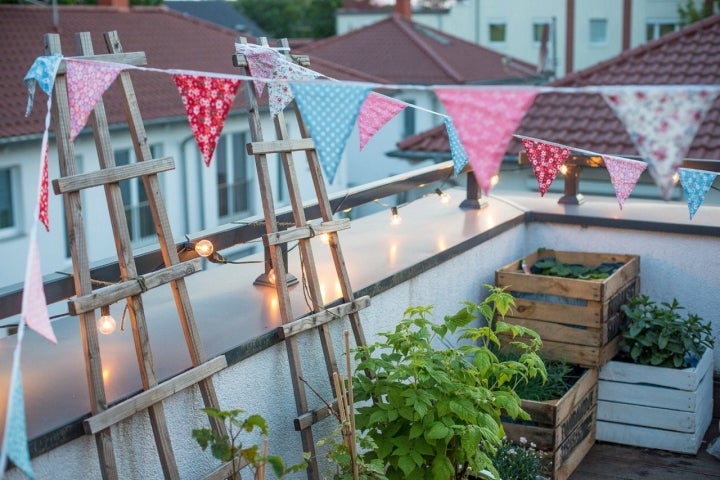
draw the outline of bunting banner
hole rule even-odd
[[[41,170],[40,177],[40,181],[38,199],[38,218],[44,226],[47,232],[49,229],[49,148],[47,138],[44,138],[42,144]]]
[[[40,262],[40,256],[36,236],[36,226],[31,230],[29,250],[28,254],[21,309],[23,319],[27,326],[53,343],[57,342],[49,317],[43,283]]]
[[[680,180],[684,193],[687,198],[690,218],[692,220],[695,214],[704,200],[706,195],[715,179],[718,174],[717,172],[713,172],[683,168],[679,168],[678,172],[680,177]]]
[[[359,148],[361,152],[369,140],[386,124],[408,106],[408,104],[399,100],[371,91],[363,104],[358,117],[359,139],[360,141]]]
[[[647,168],[647,163],[642,161],[633,160],[609,155],[602,155],[603,160],[610,175],[611,181],[614,188],[620,209],[622,209],[625,201],[630,195],[643,171]]]
[[[564,146],[525,137],[521,137],[521,141],[525,149],[532,167],[542,196],[546,193],[552,182],[555,178],[562,164],[566,161],[570,154],[570,149]]]
[[[272,116],[275,116],[282,112],[294,99],[292,90],[287,83],[290,81],[310,80],[318,78],[320,74],[285,60],[281,59],[282,61],[278,62],[272,76],[273,80],[268,86],[269,94],[269,106]],[[369,90],[373,87],[366,87]]]
[[[68,100],[70,112],[70,140],[73,141],[86,124],[90,114],[104,93],[114,81],[118,74],[127,67],[122,64],[71,59],[66,59],[67,70],[66,75],[68,94]]]
[[[37,84],[50,97],[59,65],[60,65],[63,56],[55,55],[38,57],[31,66],[24,78],[24,83],[26,84],[29,93],[25,116],[30,115],[33,105],[35,89]]]
[[[492,177],[497,174],[511,137],[537,94],[537,90],[516,88],[488,88],[471,90],[458,88],[436,88],[435,92],[453,121],[476,178],[484,194],[488,193],[491,187]]]
[[[333,181],[343,153],[347,139],[351,133],[361,107],[371,89],[369,85],[355,84],[345,84],[330,81],[310,83],[292,82],[290,85],[301,113],[314,140],[322,168],[330,183]]]
[[[662,197],[667,201],[671,198],[674,182],[673,177],[681,164],[705,115],[711,106],[717,94],[717,90],[691,89],[680,90],[648,87],[640,87],[630,88],[625,87],[604,92],[603,96],[623,124],[641,156],[649,165],[649,172],[660,189]]]
[[[458,175],[468,162],[468,158],[460,140],[456,129],[450,117],[445,117],[443,118],[447,133],[454,170],[454,174]]]
[[[281,60],[278,53],[270,48],[249,44],[236,44],[236,52],[244,55],[248,63],[248,68],[252,76],[261,79],[268,79],[272,78],[278,64]],[[258,98],[262,95],[266,82],[262,80],[254,80],[253,83]]]
[[[222,131],[231,106],[242,81],[218,77],[201,76],[186,74],[174,74],[173,79],[180,93],[189,121],[190,125],[204,162],[206,166],[210,165],[216,145]]]
[[[2,444],[3,448],[0,454],[0,477],[2,477],[6,467],[7,459],[11,460],[19,470],[31,479],[35,479],[28,447],[22,378],[20,364],[21,338],[18,339],[14,354],[6,411],[5,428]],[[23,328],[20,326],[18,332]]]

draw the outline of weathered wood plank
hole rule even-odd
[[[284,325],[278,328],[280,338],[287,338],[303,331],[311,329],[334,320],[343,318],[370,305],[370,296],[364,296],[358,298],[351,302],[349,302],[333,307],[325,309],[317,313],[309,315],[290,323]]]
[[[127,52],[129,53],[117,54],[98,54],[76,57],[67,57],[65,58],[74,59],[120,63],[135,66],[143,66],[147,64],[147,60],[145,52]],[[65,74],[67,70],[67,65],[64,58],[58,68],[58,74]]]
[[[267,239],[268,245],[276,245],[293,241],[310,238],[327,233],[335,232],[350,228],[350,219],[340,219],[314,224],[309,224],[299,227],[295,227],[282,231],[271,233],[267,235]]]
[[[132,279],[95,290],[91,294],[68,300],[69,314],[76,315],[93,310],[129,297],[143,293],[145,290],[149,290],[200,271],[202,267],[199,258],[195,260],[178,264],[147,274],[136,279]]]
[[[310,138],[304,138],[300,139],[285,139],[259,142],[259,141],[247,143],[247,152],[252,155],[264,155],[276,153],[291,153],[295,151],[311,150],[315,148],[314,141]]]
[[[112,167],[84,174],[56,179],[52,182],[55,194],[81,190],[151,174],[172,170],[176,167],[172,157],[164,157],[159,159],[144,162]]]
[[[153,387],[98,414],[92,416],[83,422],[86,433],[92,434],[116,424],[121,421],[160,402],[168,397],[209,377],[227,367],[227,362],[225,356],[218,356],[167,381]]]

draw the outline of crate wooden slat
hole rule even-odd
[[[630,297],[640,292],[640,257],[635,255],[541,250],[504,266],[496,271],[495,286],[503,287],[514,296],[516,305],[506,317],[506,321],[530,328],[539,333],[543,342],[542,357],[552,360],[561,360],[587,367],[599,367],[608,362],[619,350],[619,336],[623,319],[619,309]],[[541,258],[555,257],[559,262],[596,266],[606,262],[622,263],[621,267],[605,279],[574,279],[527,273],[522,270],[520,263],[524,260],[529,268]]]

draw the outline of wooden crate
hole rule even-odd
[[[601,367],[618,353],[622,318],[620,307],[630,297],[639,293],[640,283],[639,275],[640,263],[639,256],[607,253],[569,252],[549,250],[542,250],[508,264],[496,271],[495,286],[506,288],[515,297],[516,307],[505,317],[506,321],[533,329],[540,335],[543,342],[542,356],[551,360],[562,360],[587,367]],[[530,267],[540,258],[555,257],[562,262],[596,266],[604,262],[623,262],[622,266],[606,279],[585,280],[524,273],[520,266],[523,259]]]
[[[713,394],[712,390],[713,374],[713,352],[708,348],[696,368],[676,369],[634,364],[612,360],[599,371],[597,439],[621,444],[666,450],[682,453],[697,454],[712,419]]]
[[[522,408],[531,415],[531,423],[520,423],[502,422],[507,437],[517,443],[522,436],[529,442],[536,444],[538,448],[548,454],[547,460],[551,462],[550,469],[554,480],[566,480],[580,463],[595,442],[595,433],[597,402],[598,370],[594,368],[587,369],[569,391],[560,399],[541,402],[526,400],[522,400]]]

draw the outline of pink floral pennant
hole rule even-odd
[[[186,74],[174,74],[173,79],[179,91],[188,116],[189,122],[206,167],[210,165],[215,148],[231,106],[242,81],[228,78],[201,76]]]
[[[43,285],[40,261],[40,255],[36,237],[36,228],[33,228],[31,234],[24,285],[22,303],[22,317],[28,327],[35,331],[53,343],[57,342],[49,317]]]
[[[680,180],[685,196],[687,197],[690,219],[692,219],[703,202],[707,193],[719,173],[692,169],[680,168],[679,171]]]
[[[369,140],[388,122],[406,108],[408,104],[399,100],[373,92],[371,92],[367,97],[361,108],[358,118],[358,122],[360,145],[361,152]]]
[[[610,176],[612,184],[614,188],[620,209],[622,209],[625,201],[630,195],[643,171],[647,168],[647,163],[642,161],[633,160],[609,155],[603,155],[602,157]]]
[[[544,196],[558,172],[562,164],[566,161],[570,154],[570,149],[567,147],[548,142],[522,137],[521,140],[533,169],[539,188],[542,197]]]
[[[270,48],[256,45],[244,44],[237,44],[236,49],[239,53],[243,53],[248,63],[248,67],[252,76],[262,79],[270,79],[277,68],[278,63],[282,61],[278,53]],[[253,84],[258,97],[262,95],[266,82],[262,80],[257,80],[253,79]]]
[[[483,88],[474,89],[442,88],[435,91],[453,122],[479,185],[485,195],[490,191],[492,178],[498,171],[511,137],[537,94],[537,90],[528,88]]]
[[[647,87],[630,88],[624,87],[604,93],[604,98],[622,122],[643,159],[649,164],[649,171],[659,188],[664,199],[670,199],[674,182],[673,177],[681,164],[704,117],[717,95],[716,91],[700,89],[687,89]]]
[[[113,83],[119,72],[125,69],[125,65],[103,62],[66,59],[67,70],[66,75],[70,113],[70,140],[73,141],[85,125],[91,112],[109,86]]]

